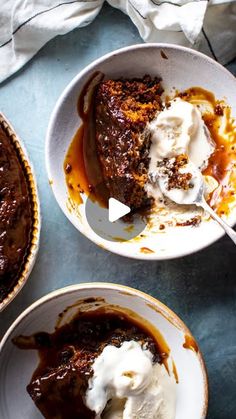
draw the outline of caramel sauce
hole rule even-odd
[[[161,57],[164,59],[168,60],[168,56],[166,54],[162,49],[160,52]]]
[[[99,160],[97,155],[95,137],[95,121],[94,98],[94,94],[97,84],[103,77],[102,73],[96,72],[89,80],[84,87],[79,97],[77,107],[82,123],[78,129],[70,145],[64,161],[64,170],[69,196],[74,203],[79,204],[83,203],[82,194],[84,193],[90,197],[93,201],[97,201],[102,207],[108,207],[108,202],[109,194],[104,183]]]
[[[147,247],[141,247],[140,250],[141,253],[147,254],[156,253],[154,251]]]
[[[89,194],[89,184],[86,173],[83,155],[83,137],[84,129],[83,124],[78,130],[73,139],[68,150],[65,160],[64,165],[64,169],[66,177],[66,180],[70,197],[75,203],[80,204],[84,202],[81,196],[81,193]]]
[[[211,176],[216,179],[219,185],[216,190],[211,193],[209,197],[208,202],[212,208],[216,210],[219,215],[224,215],[228,216],[230,212],[230,205],[234,203],[236,198],[235,192],[236,190],[236,173],[235,169],[236,165],[236,128],[235,121],[232,117],[230,108],[222,99],[221,101],[216,99],[213,93],[199,87],[193,87],[178,95],[183,99],[198,106],[202,103],[207,104],[207,110],[203,114],[203,119],[210,133],[211,137],[215,144],[215,150],[209,159],[207,167],[202,174]]]
[[[195,340],[192,336],[186,334],[185,337],[185,341],[183,345],[184,348],[189,349],[197,353],[198,353],[199,350],[197,344]]]
[[[124,232],[125,231],[128,233],[132,233],[135,227],[133,224],[130,225],[124,228]]]
[[[173,360],[172,363],[172,368],[176,383],[178,384],[179,382],[178,374],[176,366]]]
[[[59,335],[69,328],[70,329],[72,323],[79,318],[94,321],[93,319],[97,319],[107,317],[108,318],[119,318],[127,324],[132,324],[140,330],[147,336],[150,336],[155,343],[156,347],[160,356],[160,362],[165,365],[170,353],[170,349],[165,339],[159,330],[148,321],[129,309],[114,305],[107,305],[104,299],[100,297],[95,297],[90,299],[80,300],[72,305],[67,307],[64,311],[59,314],[56,322],[55,331],[50,336],[55,335],[53,334]],[[29,337],[21,336],[13,339],[13,343],[20,349],[39,349],[33,338],[39,334],[37,333]],[[76,314],[70,315],[70,311],[74,309],[77,307]],[[132,298],[132,295],[123,291],[119,292],[128,295]],[[38,332],[42,334],[46,332]]]
[[[80,299],[76,301],[72,304],[66,307],[58,316],[57,323],[56,321],[55,329],[57,329],[61,327],[65,324],[71,322],[75,316],[79,316],[80,313],[86,312],[90,310],[94,310],[94,309],[104,305],[106,300],[102,297],[88,297],[90,298]]]

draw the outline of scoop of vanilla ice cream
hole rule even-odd
[[[174,377],[169,376],[164,366],[156,363],[153,367],[153,371],[147,391],[139,395],[130,398],[126,401],[123,419],[145,419],[149,418],[160,419],[175,418],[176,398],[176,383]],[[110,415],[107,419],[111,419]]]
[[[201,113],[197,107],[179,98],[177,98],[171,102],[169,107],[160,112],[151,122],[146,129],[150,131],[151,137],[151,144],[149,156],[150,160],[149,172],[156,171],[156,162],[165,158],[170,158],[182,154],[187,154],[192,163],[196,165],[200,170],[204,167],[214,149],[214,145],[211,140],[209,132],[202,119]]]
[[[201,183],[201,177],[199,176],[198,169],[201,171],[207,166],[208,160],[214,150],[214,144],[211,139],[209,131],[205,125],[198,107],[179,98],[176,98],[171,102],[169,107],[160,112],[151,122],[147,128],[151,136],[151,145],[149,153],[150,162],[148,171],[149,177],[152,181],[147,183],[145,187],[148,195],[153,197],[157,200],[161,198],[163,194],[177,203],[191,203],[196,199]],[[187,190],[179,189],[174,189],[168,190],[168,176],[162,177],[158,176],[157,163],[166,158],[170,159],[182,154],[187,155],[189,162],[185,167],[180,169],[178,173],[191,173],[192,177],[191,182],[191,188]]]
[[[176,384],[174,378],[169,376],[164,366],[159,365],[152,362],[153,355],[148,349],[144,349],[138,342],[132,341],[122,343],[119,348],[111,345],[106,346],[100,355],[98,356],[93,365],[93,375],[89,382],[89,387],[86,393],[86,405],[92,410],[96,412],[96,418],[99,419],[105,408],[104,419],[132,419],[136,418],[155,419],[174,419],[175,413]]]

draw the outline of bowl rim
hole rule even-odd
[[[157,307],[159,314],[163,316],[177,328],[195,340],[190,330],[174,311],[173,311],[167,306],[159,300],[152,296],[142,291],[125,285],[105,282],[85,282],[80,284],[70,285],[51,292],[38,299],[25,309],[15,320],[10,326],[0,341],[0,356],[8,340],[21,321],[30,316],[33,311],[46,303],[56,299],[63,295],[72,294],[76,291],[92,289],[96,290],[97,289],[102,290],[100,289],[112,290],[116,292],[125,293],[130,295],[133,297],[138,297],[151,303],[152,307]],[[205,419],[208,411],[209,393],[209,384],[207,371],[204,359],[201,351],[198,345],[198,352],[195,353],[200,364],[203,380],[204,393],[203,396],[204,397],[201,416],[199,419]]]
[[[32,207],[32,228],[31,241],[27,251],[26,258],[16,283],[13,288],[3,300],[0,304],[0,312],[4,310],[13,300],[24,286],[27,281],[34,266],[39,248],[41,224],[41,216],[39,196],[37,182],[34,168],[30,159],[28,153],[24,144],[20,137],[19,137],[11,124],[4,114],[0,111],[0,125],[8,135],[9,140],[17,152],[20,163],[24,170],[24,174],[30,193],[30,199]]]
[[[193,56],[197,56],[215,66],[229,77],[230,77],[235,84],[236,82],[235,76],[221,64],[210,57],[199,51],[186,47],[169,43],[141,43],[124,47],[110,52],[93,61],[76,74],[63,90],[56,102],[56,103],[50,117],[46,133],[45,148],[45,160],[46,170],[53,194],[61,210],[75,228],[85,237],[100,247],[113,253],[125,257],[141,260],[169,260],[190,255],[206,248],[216,242],[225,235],[226,232],[218,230],[217,234],[206,243],[200,246],[196,249],[190,249],[181,253],[181,249],[175,254],[171,256],[160,254],[156,252],[153,254],[149,253],[131,254],[127,254],[127,253],[122,246],[114,250],[110,248],[109,244],[100,242],[99,238],[95,236],[91,238],[89,232],[82,232],[78,225],[75,225],[73,218],[69,212],[63,206],[62,201],[57,199],[53,181],[53,177],[51,171],[51,167],[50,146],[53,138],[52,134],[59,110],[68,94],[73,88],[76,83],[91,70],[96,66],[113,57],[130,51],[142,49],[173,49],[185,52]],[[232,224],[236,224],[236,218]]]

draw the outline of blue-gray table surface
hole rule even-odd
[[[0,86],[0,107],[25,143],[35,168],[38,182],[42,214],[42,225],[40,249],[34,269],[26,285],[14,301],[0,316],[0,338],[19,313],[40,297],[51,291],[67,285],[90,281],[103,281],[121,283],[142,290],[156,297],[173,309],[189,327],[198,341],[205,359],[209,375],[210,392],[209,419],[231,419],[236,417],[236,256],[234,244],[226,237],[204,250],[190,256],[171,261],[149,262],[127,259],[110,253],[98,247],[80,234],[65,217],[59,208],[50,189],[45,168],[44,149],[46,131],[50,115],[57,99],[70,80],[83,68],[95,59],[106,53],[121,47],[142,42],[137,30],[127,16],[116,10],[106,6],[90,26],[75,30],[64,37],[58,37],[47,44],[27,66]],[[236,73],[236,61],[228,67],[232,72]]]

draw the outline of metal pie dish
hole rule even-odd
[[[0,125],[7,135],[16,153],[22,169],[27,184],[31,207],[32,220],[31,227],[31,235],[28,247],[18,276],[15,281],[15,284],[8,294],[0,304],[0,311],[2,311],[16,296],[20,291],[26,282],[32,270],[35,263],[39,247],[41,221],[40,212],[40,206],[37,187],[37,184],[34,170],[28,156],[27,152],[23,143],[14,130],[14,129],[10,123],[2,113],[0,113]]]

